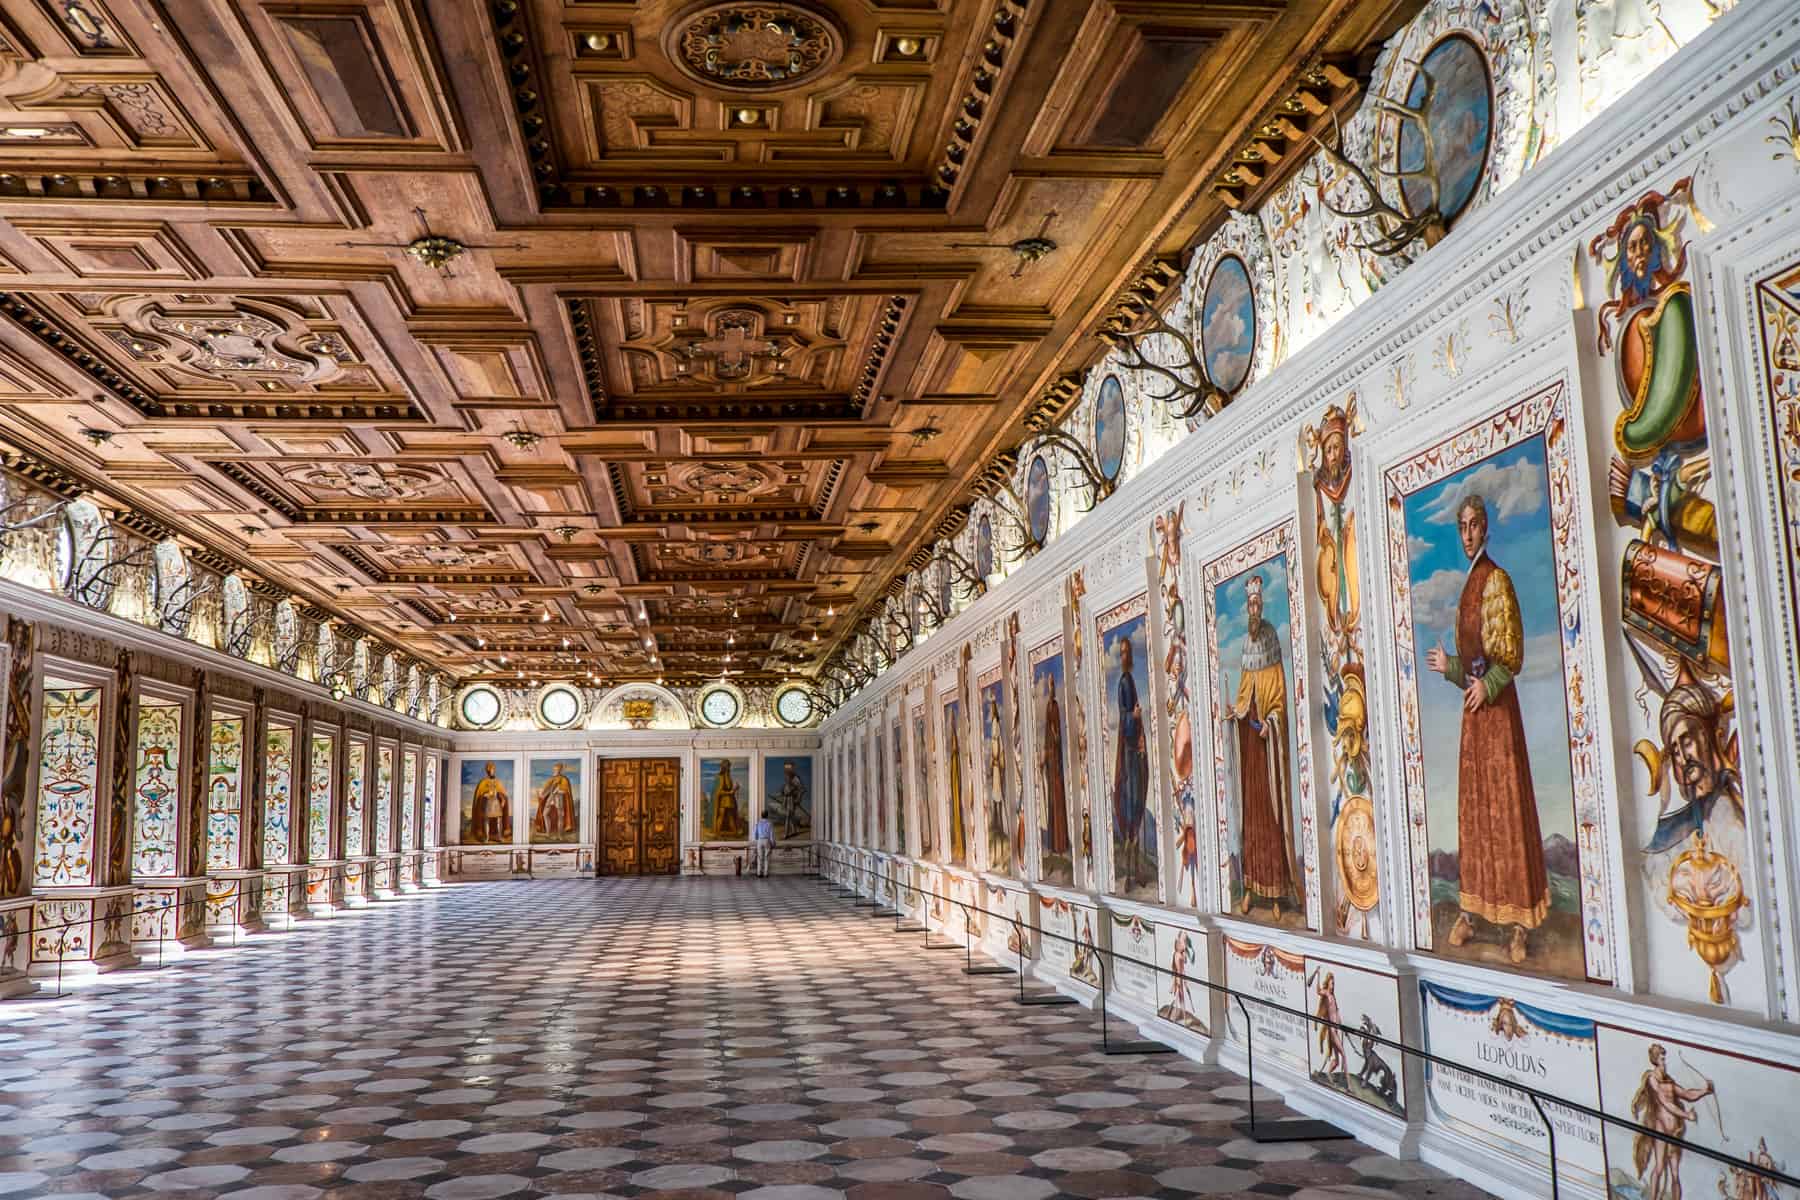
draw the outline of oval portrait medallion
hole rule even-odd
[[[1097,464],[1102,474],[1109,483],[1116,483],[1122,468],[1125,450],[1128,419],[1123,398],[1121,382],[1116,375],[1109,374],[1103,380],[1096,394],[1094,409],[1094,441]]]
[[[1214,265],[1202,295],[1200,336],[1203,363],[1209,380],[1220,392],[1230,396],[1244,386],[1249,376],[1257,334],[1257,318],[1254,293],[1248,270],[1243,259],[1234,254],[1226,254]]]
[[[1052,501],[1049,472],[1044,456],[1040,454],[1033,457],[1027,472],[1025,499],[1029,532],[1033,541],[1041,545],[1048,537],[1052,513]]]
[[[1454,32],[1436,42],[1420,61],[1407,88],[1406,106],[1425,111],[1424,125],[1435,162],[1438,208],[1448,228],[1475,197],[1486,165],[1493,133],[1492,87],[1486,55],[1469,36]],[[1422,136],[1418,123],[1410,119],[1400,123],[1396,145],[1397,169],[1403,173],[1425,169],[1427,138]],[[1431,201],[1431,184],[1422,177],[1405,177],[1400,182],[1402,200],[1409,213],[1420,213]]]

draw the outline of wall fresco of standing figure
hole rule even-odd
[[[1155,901],[1160,899],[1160,830],[1152,778],[1150,748],[1156,734],[1155,711],[1149,683],[1148,596],[1142,594],[1106,610],[1096,617],[1103,668],[1103,703],[1102,764],[1105,795],[1109,803],[1112,888],[1118,895]]]
[[[1074,843],[1069,801],[1070,749],[1070,726],[1064,714],[1070,703],[1064,668],[1063,639],[1060,635],[1031,650],[1028,655],[1030,675],[1029,691],[1032,717],[1035,723],[1033,794],[1036,812],[1035,827],[1039,838],[1038,879],[1061,887],[1074,885]]]

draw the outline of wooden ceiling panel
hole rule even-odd
[[[1146,262],[1172,259],[1226,209],[1207,187],[1265,110],[1321,61],[1352,63],[1411,0],[859,0],[579,3],[562,0],[84,0],[77,5],[8,3],[0,25],[0,445],[61,467],[98,493],[238,560],[312,605],[347,616],[461,678],[601,671],[612,678],[717,675],[767,683],[820,663],[960,503],[983,466],[1014,446],[1038,396],[1100,351],[1090,334]]]
[[[418,29],[412,6],[400,3],[314,3],[247,3],[238,7],[249,37],[253,40],[289,114],[310,149],[345,159],[358,155],[387,155],[401,150],[448,151],[461,149],[461,137],[450,111],[437,100],[446,89],[433,64],[429,43]]]

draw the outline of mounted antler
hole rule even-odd
[[[235,657],[246,660],[258,636],[265,632],[273,634],[273,605],[252,603],[247,605],[239,620],[227,629],[225,652]]]
[[[341,696],[339,688],[348,689],[348,673],[344,665],[334,653],[330,663],[323,666],[319,673],[319,684],[335,697]]]
[[[1330,144],[1313,134],[1311,139],[1334,165],[1334,176],[1319,186],[1320,199],[1331,213],[1346,220],[1372,220],[1380,234],[1372,240],[1357,243],[1360,248],[1383,257],[1396,256],[1421,237],[1429,249],[1445,235],[1447,223],[1441,208],[1441,187],[1435,142],[1428,119],[1437,84],[1430,72],[1418,64],[1418,73],[1425,86],[1416,106],[1377,96],[1369,100],[1377,112],[1392,115],[1403,124],[1411,123],[1417,133],[1421,150],[1420,166],[1411,169],[1397,163],[1391,170],[1375,164],[1374,172],[1382,178],[1397,181],[1402,187],[1401,203],[1405,205],[1404,184],[1410,180],[1420,182],[1426,188],[1430,202],[1412,215],[1384,198],[1376,180],[1343,152],[1343,127],[1334,112],[1331,116],[1332,140]],[[1360,205],[1341,207],[1330,199],[1331,188],[1346,177],[1353,180],[1365,197]]]
[[[28,496],[0,507],[0,548],[4,548],[8,535],[46,523],[62,513],[70,502],[60,499],[39,513],[30,511],[38,497]]]
[[[951,574],[953,586],[964,599],[982,595],[986,590],[986,581],[975,569],[971,562],[946,541],[939,549],[937,558]]]
[[[1099,336],[1111,345],[1119,355],[1118,366],[1125,370],[1144,373],[1167,381],[1167,391],[1151,394],[1151,400],[1169,405],[1180,420],[1215,415],[1230,399],[1212,385],[1205,372],[1201,355],[1192,338],[1172,324],[1153,303],[1144,302],[1145,318],[1139,325],[1101,330]],[[1154,360],[1144,351],[1148,339],[1158,336],[1167,338],[1175,345],[1183,360],[1172,368]]]
[[[974,494],[989,501],[1009,535],[1006,540],[996,539],[996,553],[1007,561],[1012,561],[1041,549],[1041,542],[1032,535],[1026,513],[1026,505],[1013,483],[1013,474],[1017,467],[1018,453],[1015,448],[996,457],[974,482]]]
[[[110,530],[92,539],[77,561],[72,564],[67,585],[68,594],[82,604],[98,608],[107,606],[122,572],[146,566],[153,562],[155,547],[151,544],[143,544],[123,555],[114,558],[114,547],[128,543],[128,539]]]
[[[881,615],[884,629],[890,632],[895,636],[900,651],[910,649],[916,637],[916,630],[904,604],[897,605],[890,603],[884,607]]]
[[[209,575],[190,574],[159,605],[159,628],[163,631],[181,636],[185,634],[190,623],[195,605],[215,591],[215,580]]]
[[[1116,483],[1105,476],[1093,451],[1081,440],[1060,427],[1052,426],[1036,430],[1035,451],[1041,452],[1046,450],[1066,456],[1071,462],[1061,465],[1063,469],[1078,475],[1086,491],[1086,500],[1080,511],[1087,512],[1116,491]]]
[[[931,589],[924,586],[922,582],[915,589],[915,593],[919,601],[923,604],[934,629],[939,628],[949,619],[949,615],[938,602],[936,597],[931,593]]]
[[[864,648],[865,667],[871,679],[881,671],[885,670],[893,664],[895,657],[881,637],[877,636],[878,627],[871,617],[870,626],[861,637]],[[874,664],[871,669],[867,664],[872,659]]]

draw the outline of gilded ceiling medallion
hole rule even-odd
[[[712,85],[741,91],[765,91],[793,86],[821,73],[837,63],[843,51],[843,38],[835,24],[822,15],[790,4],[706,4],[670,25],[663,41],[672,61],[695,78]]]

